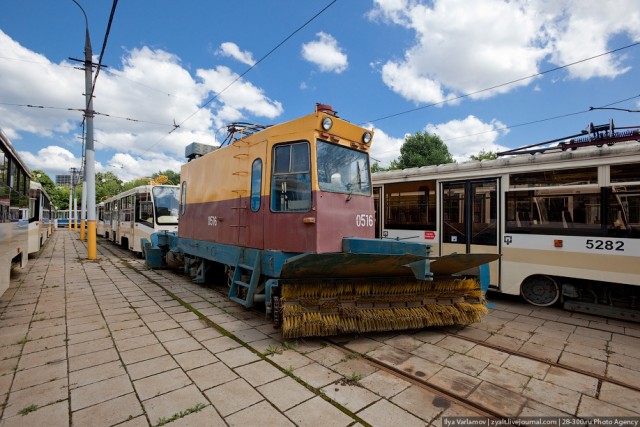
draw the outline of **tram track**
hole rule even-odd
[[[343,352],[347,356],[356,354],[372,366],[433,394],[445,400],[446,404],[442,406],[448,406],[451,402],[476,413],[478,417],[497,418],[506,418],[505,414],[490,410],[477,403],[459,396],[441,387],[439,387],[415,376],[407,373],[397,367],[379,360],[360,352],[356,352],[331,339],[325,337],[318,340],[326,345]]]
[[[540,357],[523,352],[517,351],[501,346],[454,333],[443,331],[446,335],[460,339],[498,351],[545,364],[597,379],[600,387],[601,383],[605,381],[631,390],[640,392],[640,387],[603,375],[590,371]]]

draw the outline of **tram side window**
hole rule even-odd
[[[506,233],[578,235],[601,235],[601,215],[600,211],[601,199],[600,194],[545,194],[535,191],[526,192],[509,192],[506,196],[507,205],[506,216]]]
[[[275,212],[308,212],[311,208],[311,185],[309,145],[306,141],[301,143],[281,144],[274,147],[273,154],[273,173],[271,181],[271,210]]]
[[[614,237],[625,237],[640,238],[640,184],[633,186],[629,186],[613,187],[610,193],[608,203],[608,210],[607,235]]]
[[[436,230],[436,211],[435,188],[435,181],[424,181],[418,182],[391,184],[385,186],[385,200],[384,227],[390,229]]]
[[[250,202],[251,211],[255,212],[259,211],[261,203],[262,164],[262,160],[258,158],[259,159],[254,160],[252,167],[251,183]]]

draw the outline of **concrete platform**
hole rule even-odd
[[[243,309],[210,289],[192,284],[188,279],[166,271],[146,270],[142,261],[98,238],[98,261],[86,261],[86,247],[72,231],[58,230],[25,270],[13,275],[11,286],[0,299],[0,426],[153,426],[166,424],[174,426],[347,426],[351,425],[398,426],[440,425],[442,416],[472,416],[473,411],[443,399],[358,359],[352,359],[314,339],[285,342],[262,315]],[[502,404],[509,415],[598,416],[640,416],[640,393],[605,381],[595,385],[586,377],[567,372],[545,363],[521,358],[433,330],[402,334],[372,334],[369,338],[345,339],[352,349],[397,358],[398,366],[419,370],[433,382],[448,388],[458,384],[460,393],[485,406]],[[498,301],[485,321],[461,332],[482,341],[530,351],[551,362],[563,361],[609,377],[635,381],[640,377],[640,328],[635,324],[576,315],[553,309],[538,309],[513,301]]]

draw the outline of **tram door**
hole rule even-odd
[[[380,221],[381,213],[381,205],[380,207],[381,199],[381,187],[373,187],[374,210],[375,212],[375,238],[381,238],[381,219]]]
[[[492,178],[441,183],[440,228],[441,255],[447,255],[453,253],[499,253],[498,243],[499,179]],[[490,263],[491,286],[499,286],[499,259]]]

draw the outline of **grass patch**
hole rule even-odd
[[[294,368],[291,366],[288,367],[290,368],[282,368],[283,372],[290,376],[294,376],[293,375]]]
[[[34,404],[33,404],[26,407],[19,411],[19,415],[20,414],[23,416],[35,411],[38,409],[38,406]]]
[[[351,384],[355,383],[359,381],[363,378],[363,375],[358,373],[353,373],[345,377],[346,382],[350,383]]]
[[[283,344],[283,348],[287,350],[291,350],[296,348],[297,346],[297,342],[290,343],[290,342],[285,341]]]
[[[30,339],[28,339],[25,335],[25,337],[18,341],[17,342],[18,345],[21,345],[26,343],[30,341]]]
[[[266,349],[265,351],[265,355],[269,355],[278,354],[282,353],[281,347],[273,345],[269,345]]]
[[[199,403],[194,406],[183,411],[176,413],[168,418],[163,417],[159,419],[156,425],[158,426],[162,426],[169,423],[186,416],[192,413],[198,412],[207,406],[203,403]]]
[[[349,360],[359,359],[361,356],[360,354],[353,352],[351,354],[350,352],[347,356],[340,360],[340,362],[345,362]]]

